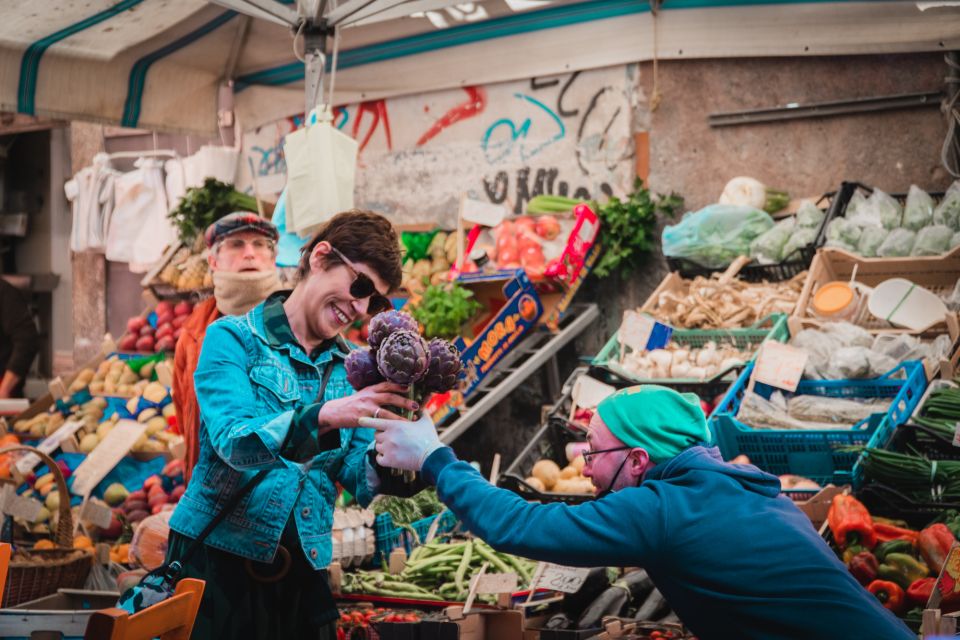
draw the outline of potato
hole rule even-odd
[[[560,471],[560,479],[571,479],[578,478],[580,475],[579,470],[569,464]]]
[[[546,489],[552,490],[555,484],[560,478],[560,469],[558,465],[551,460],[545,459],[540,459],[533,467],[531,474],[541,480]]]
[[[525,479],[526,484],[530,485],[534,489],[540,492],[544,492],[546,489],[541,480],[534,476],[530,476]]]
[[[585,464],[585,460],[582,454],[575,456],[575,458],[571,461],[570,465],[577,470],[578,474],[582,474],[582,471]]]

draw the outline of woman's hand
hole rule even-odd
[[[363,389],[351,395],[324,403],[318,415],[318,426],[322,433],[337,428],[355,428],[360,426],[359,419],[365,417],[372,417],[395,420],[405,420],[388,408],[413,411],[419,410],[419,405],[406,397],[407,387],[395,383],[383,382]]]

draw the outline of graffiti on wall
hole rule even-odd
[[[543,193],[595,198],[624,193],[632,184],[634,152],[631,123],[631,99],[635,86],[635,70],[623,66],[541,78],[479,86],[342,106],[335,110],[334,125],[358,141],[359,153],[355,198],[357,205],[387,214],[402,222],[428,220],[452,225],[461,194],[509,206],[518,214],[529,199]],[[243,153],[261,192],[279,192],[286,170],[282,149],[284,135],[302,125],[302,116],[276,122],[245,135]]]

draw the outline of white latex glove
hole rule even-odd
[[[375,444],[377,452],[377,461],[381,466],[411,471],[419,471],[431,453],[444,446],[439,440],[435,427],[429,415],[425,414],[415,422],[367,417],[359,418],[359,426],[377,429]]]

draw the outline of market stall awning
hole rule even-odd
[[[647,60],[686,58],[857,54],[951,50],[960,47],[960,9],[948,6],[925,8],[906,2],[839,2],[666,0],[655,18],[648,3],[635,0],[492,0],[451,6],[449,0],[372,0],[342,29],[335,102],[344,103]],[[246,12],[197,0],[97,0],[70,4],[49,0],[8,5],[0,30],[0,110],[57,118],[92,120],[127,126],[209,134],[217,132],[218,90],[227,78],[235,81],[235,105],[244,127],[303,112],[303,64],[296,58],[291,30],[270,12],[289,17],[296,10],[274,0],[244,0]],[[238,0],[223,1],[233,7],[240,6]]]

